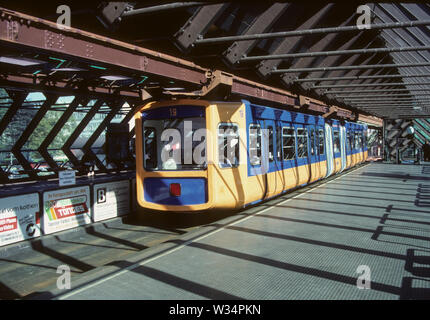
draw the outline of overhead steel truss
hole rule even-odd
[[[192,62],[73,28],[64,28],[54,23],[9,10],[0,8],[0,87],[4,91],[9,102],[3,106],[7,109],[0,121],[0,137],[22,110],[34,110],[35,114],[10,149],[1,151],[11,153],[11,166],[0,166],[0,177],[5,184],[15,181],[48,179],[56,176],[58,172],[68,167],[85,174],[85,161],[93,161],[99,173],[119,170],[115,165],[107,162],[103,155],[103,144],[95,148],[95,144],[116,115],[123,114],[122,123],[127,123],[139,107],[147,101],[163,96],[205,98],[215,98],[222,94],[280,105],[293,110],[304,108],[308,112],[352,120],[360,119],[376,126],[383,124],[379,118],[360,113],[355,110],[329,104],[320,100],[223,72],[200,67]],[[31,150],[25,147],[32,135],[38,132],[48,113],[59,110],[58,119],[36,149]],[[82,119],[60,146],[52,147],[58,135],[66,126],[76,111],[84,114]],[[80,141],[81,132],[101,113],[104,117],[85,140]],[[24,101],[29,94],[42,91],[46,99],[25,105]],[[43,169],[28,156],[29,152],[38,154],[48,166]],[[65,105],[55,105],[58,99],[66,96],[74,96],[73,100]],[[68,160],[61,162],[54,160],[53,152],[62,152]],[[10,178],[17,173],[14,167],[19,167],[19,179]],[[182,87],[179,91],[172,91],[171,87]],[[133,127],[129,133],[130,140],[134,134]]]
[[[428,29],[430,22],[429,5],[409,3],[402,4],[372,3],[367,4],[371,10],[370,29],[357,25],[358,16],[355,5],[344,3],[324,3],[311,5],[294,3],[275,3],[259,4],[257,9],[253,9],[249,6],[230,3],[210,3],[188,9],[190,16],[186,23],[180,26],[174,36],[174,44],[184,53],[192,56],[195,60],[218,57],[231,68],[237,70],[255,70],[257,75],[271,83],[278,82],[288,90],[323,101],[329,105],[350,106],[342,98],[324,90],[328,88],[369,87],[393,89],[398,85],[407,88],[424,89],[428,88],[428,81],[420,81],[420,78],[426,78],[430,72],[430,65]],[[134,12],[146,12],[158,9],[130,3]],[[372,113],[384,117],[390,117],[390,113]],[[131,15],[126,9],[123,14],[124,19]],[[392,83],[384,80],[388,79],[397,79]],[[181,2],[172,6],[182,6]]]
[[[384,3],[370,4],[372,15],[370,29],[357,28],[357,10],[346,3],[334,4],[267,3],[258,5],[258,10],[249,6],[230,3],[215,2],[211,3],[175,3],[169,6],[148,6],[132,3],[124,3],[113,12],[110,3],[103,7],[104,24],[134,22],[141,16],[146,18],[171,10],[188,11],[188,20],[177,27],[177,31],[163,36],[172,37],[176,49],[169,49],[169,55],[135,45],[132,38],[126,43],[72,28],[61,28],[53,23],[5,9],[0,9],[0,65],[5,65],[1,57],[35,60],[41,62],[32,65],[3,68],[0,79],[0,87],[8,90],[12,103],[2,119],[12,118],[21,98],[25,100],[25,92],[41,90],[46,93],[46,100],[55,98],[59,93],[92,98],[105,102],[95,112],[92,107],[87,108],[88,114],[102,112],[109,118],[95,134],[100,133],[122,102],[127,101],[132,109],[149,97],[158,98],[165,96],[216,99],[244,98],[269,104],[280,104],[291,110],[299,110],[346,119],[356,119],[367,117],[369,121],[380,121],[374,116],[390,119],[394,117],[429,117],[426,97],[430,91],[430,41],[428,34],[430,19],[430,6],[426,4],[392,4]],[[90,144],[98,138],[94,137],[80,148],[103,169],[104,163],[94,155]],[[42,102],[31,125],[37,125],[49,107]],[[20,158],[25,136],[32,133],[29,129],[12,150],[15,157]],[[53,135],[40,146],[40,153],[55,166],[45,151]],[[225,72],[220,70],[217,59],[235,71]],[[73,152],[68,155],[74,166],[78,165]],[[74,144],[69,141],[63,151],[68,153]],[[192,57],[193,62],[177,57],[181,51],[184,58]],[[67,122],[67,108],[60,119]],[[217,65],[213,69],[199,66]]]

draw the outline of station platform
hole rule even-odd
[[[193,230],[176,238],[129,256],[83,274],[74,280],[70,290],[51,289],[31,296],[35,299],[248,299],[430,299],[430,171],[426,165],[397,165],[378,163],[371,163],[330,179],[272,200]],[[362,282],[365,268],[368,281]],[[370,289],[363,288],[363,283],[369,284]]]

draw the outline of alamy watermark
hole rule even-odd
[[[371,271],[369,266],[365,265],[361,265],[357,267],[356,272],[356,273],[360,274],[360,275],[357,280],[356,284],[358,289],[371,289]]]
[[[71,27],[71,10],[69,6],[67,5],[59,5],[57,8],[56,13],[61,15],[57,18],[57,24],[60,29],[66,29]]]
[[[175,128],[167,128],[162,131],[160,135],[160,141],[165,143],[161,148],[161,162],[169,166],[173,166],[181,164],[196,164],[200,165],[208,163],[207,154],[207,148],[214,145],[218,145],[218,159],[219,163],[235,164],[246,164],[246,157],[239,157],[239,151],[240,145],[246,143],[242,138],[247,136],[247,132],[243,129],[229,127],[225,128],[218,128],[215,134],[205,128],[200,128],[193,131],[191,119],[183,121],[183,132]],[[249,158],[253,164],[255,163],[261,166],[261,173],[266,173],[268,169],[268,161],[269,153],[273,151],[269,150],[269,129],[259,129],[249,129],[249,145],[247,146]]]
[[[365,5],[361,5],[357,7],[356,13],[361,15],[357,18],[356,24],[358,28],[358,29],[362,30],[363,29],[370,29],[371,27],[371,10],[369,6]]]
[[[63,290],[67,289],[71,289],[71,274],[70,267],[66,265],[61,265],[57,267],[57,269],[56,273],[61,275],[57,278],[57,280],[56,284],[58,289]]]

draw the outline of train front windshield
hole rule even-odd
[[[143,123],[143,138],[144,168],[148,171],[169,171],[192,170],[203,170],[207,168],[206,155],[206,123],[205,118],[197,117],[192,117],[188,118],[161,119],[153,120],[145,120]]]

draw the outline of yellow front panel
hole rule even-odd
[[[212,208],[213,202],[213,197],[210,191],[211,171],[212,171],[210,163],[207,170],[189,171],[145,171],[143,164],[143,148],[142,125],[141,113],[143,110],[161,107],[170,106],[177,104],[198,105],[208,106],[208,103],[204,101],[184,99],[182,100],[158,102],[156,103],[152,102],[143,107],[135,116],[136,148],[136,188],[138,204],[142,207],[155,210],[166,211],[197,211],[206,210]],[[203,177],[208,179],[208,202],[204,204],[186,206],[180,205],[164,205],[145,201],[144,196],[144,190],[143,185],[144,179],[149,177],[170,178],[179,177],[177,178],[190,177]],[[212,156],[211,149],[207,148],[207,153],[208,163]],[[209,127],[208,119],[206,119],[206,126]]]

